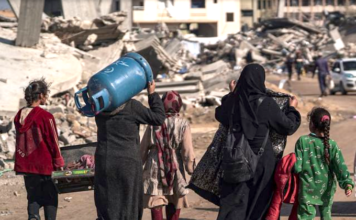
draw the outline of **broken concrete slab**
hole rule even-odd
[[[334,41],[335,42],[334,45],[335,49],[338,51],[346,47],[345,46],[345,45],[342,39],[338,30],[338,28],[334,28],[334,29],[329,31],[329,33],[331,37]]]
[[[18,19],[20,14],[20,10],[21,0],[7,0],[16,17]]]
[[[152,69],[154,74],[158,74],[165,70],[165,71],[170,72],[168,71],[176,72],[180,71],[183,66],[181,62],[170,55],[161,45],[159,40],[156,36],[152,36],[147,39],[133,44],[129,42],[125,45],[127,51],[133,51],[138,53],[146,59],[150,65]]]
[[[39,41],[40,32],[41,28],[42,16],[44,5],[44,0],[38,0],[34,1],[28,0],[22,0],[21,2],[18,28],[16,40],[16,45],[24,47],[31,47],[37,44]]]
[[[16,18],[8,17],[7,17],[0,15],[0,21],[3,22],[8,22],[13,23],[17,21],[17,19]]]
[[[125,33],[121,31],[118,27],[119,27],[119,24],[112,24],[112,25],[101,27],[97,29],[81,31],[80,33],[75,33],[70,36],[63,38],[62,42],[67,44],[71,44],[73,42],[76,46],[92,44],[98,44],[109,41],[115,41],[122,38],[123,37]],[[89,41],[88,43],[88,38],[93,35],[95,36],[95,40],[94,38],[91,43]]]
[[[59,141],[63,142],[65,144],[63,145],[68,145],[72,143],[76,140],[76,136],[69,133],[71,132],[68,131],[60,135],[59,136]]]
[[[295,26],[296,26],[304,30],[315,34],[319,34],[323,32],[319,29],[311,25],[306,23],[300,22],[296,20],[285,18],[271,18],[273,19],[268,19],[264,20],[260,23],[264,28],[264,30],[276,29],[281,28],[291,28]]]
[[[280,39],[269,33],[268,32],[267,36],[276,43],[282,46],[283,48],[288,49],[289,47],[289,45],[283,41],[280,40]]]
[[[263,48],[261,51],[266,54],[268,54],[278,56],[283,56],[283,53],[281,52],[269,49],[267,49]]]
[[[166,92],[171,91],[173,90],[178,92],[182,97],[193,100],[197,102],[201,102],[205,101],[205,94],[203,85],[201,81],[197,80],[184,80],[186,81],[176,82],[157,82],[156,85],[156,92],[161,95],[165,93]],[[139,94],[145,94],[148,92],[144,90]]]
[[[64,18],[69,19],[69,18],[78,17],[84,20],[92,20],[98,17],[96,2],[92,0],[74,0],[76,1],[70,0],[61,0]]]
[[[222,60],[219,60],[219,61],[206,65],[201,68],[202,73],[205,74],[209,74],[214,73],[223,74],[225,72],[230,70],[231,69],[230,64]]]
[[[0,113],[5,114],[14,115],[20,107],[20,101],[24,96],[23,91],[31,80],[38,79],[44,76],[48,82],[52,83],[51,88],[50,86],[51,94],[49,95],[54,95],[60,92],[70,90],[78,84],[81,78],[82,68],[80,61],[71,54],[73,53],[64,51],[59,53],[57,58],[46,59],[40,55],[44,52],[38,49],[16,47],[10,44],[0,43],[0,65],[2,69],[0,76],[1,79],[6,79],[6,83],[1,83],[0,90]],[[4,29],[0,33],[0,37],[6,39],[10,42],[15,39],[16,35],[13,31]],[[60,43],[56,45],[55,49],[47,46],[47,50],[58,50]]]
[[[96,46],[103,44],[109,44],[114,42],[120,39],[124,36],[125,31],[121,31],[121,26],[123,22],[126,18],[127,13],[123,12],[116,12],[97,18],[93,20],[82,20],[78,18],[69,19],[65,20],[57,17],[44,19],[42,31],[53,33],[65,43],[72,46],[87,50],[91,50]]]
[[[115,43],[107,46],[102,46],[96,49],[89,51],[89,53],[88,54],[93,56],[94,57],[100,57],[101,59],[84,58],[83,61],[85,65],[84,71],[83,72],[82,79],[85,83],[86,82],[90,79],[91,76],[104,68],[121,57],[122,52],[124,48],[124,42],[120,40]]]
[[[12,129],[13,125],[12,121],[10,120],[1,120],[0,118],[0,134],[4,134],[9,132]]]
[[[17,23],[9,22],[0,22],[0,27],[3,28],[13,28],[18,26],[18,24]]]
[[[239,49],[244,50],[247,52],[249,50],[253,50],[253,51],[258,53],[259,51],[259,49],[254,46],[246,40],[242,40],[242,41],[239,46]]]

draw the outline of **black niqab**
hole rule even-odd
[[[258,127],[258,120],[256,115],[258,103],[258,99],[261,97],[266,96],[265,77],[265,73],[264,69],[261,65],[257,64],[248,64],[243,70],[235,88],[235,90],[228,98],[225,102],[229,105],[227,108],[230,113],[227,114],[230,115],[233,103],[235,102],[235,107],[233,115],[233,121],[239,123],[245,136],[250,140],[254,138]]]

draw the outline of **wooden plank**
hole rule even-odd
[[[98,17],[97,5],[97,1],[95,0],[74,0],[76,1],[70,0],[61,0],[62,4],[63,11],[64,17],[65,19],[69,19],[75,17],[77,17],[83,20],[90,20],[90,21]]]
[[[21,0],[7,0],[15,15],[17,19],[19,18],[20,10],[20,8]]]
[[[42,15],[44,7],[45,0],[22,0],[21,2],[19,19],[18,30],[16,41],[16,46],[31,47],[35,45],[39,42],[40,33],[41,29]]]

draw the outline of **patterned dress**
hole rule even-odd
[[[163,186],[161,177],[159,171],[159,163],[157,145],[154,133],[152,127],[148,127],[142,140],[141,145],[141,155],[144,165],[143,176],[144,198],[144,208],[153,208],[168,205],[168,203],[172,203],[178,209],[190,207],[186,196],[190,191],[186,188],[188,184],[187,183],[185,172],[192,173],[194,169],[195,156],[193,147],[190,127],[188,121],[178,116],[174,116],[172,117],[166,118],[165,122],[167,126],[168,132],[170,135],[170,142],[168,146],[174,150],[173,161],[178,168],[175,174],[174,180],[172,188]]]
[[[340,149],[334,140],[330,140],[330,165],[327,165],[324,154],[324,148],[323,139],[311,134],[300,137],[296,144],[295,151],[297,157],[297,161],[295,165],[295,172],[299,174],[300,183],[299,194],[299,201],[298,218],[303,219],[313,219],[315,216],[315,210],[314,205],[317,205],[321,207],[321,215],[324,215],[324,219],[331,219],[331,207],[333,202],[333,198],[336,190],[336,184],[335,175],[341,189],[346,189],[347,185],[354,185]]]

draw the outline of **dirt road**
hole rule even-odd
[[[331,138],[335,140],[341,148],[350,171],[353,173],[353,161],[355,153],[356,133],[356,120],[351,118],[352,114],[356,115],[356,95],[345,96],[337,95],[328,97],[323,100],[326,104],[330,103],[339,105],[346,109],[338,113],[344,115],[344,117],[349,119],[333,124],[331,128]],[[21,177],[16,177],[13,173],[9,173],[0,178],[0,219],[9,220],[26,220],[26,194]],[[95,220],[95,208],[93,200],[93,192],[84,192],[82,193],[77,193],[60,195],[58,215],[58,220],[65,220],[69,219],[78,220]],[[195,193],[191,192],[189,197],[191,208],[182,210],[181,215],[181,220],[215,220],[218,213],[218,207],[215,206],[198,197]],[[338,190],[334,200],[333,213],[334,219],[339,220],[347,220],[356,219],[356,200],[354,195],[346,199],[342,190]],[[200,159],[214,134],[218,124],[216,123],[210,123],[208,124],[193,124],[192,129],[196,153],[199,159]],[[304,77],[302,82],[292,82],[292,86],[293,92],[305,99],[315,99],[319,92],[316,80],[306,79]],[[293,136],[288,139],[287,147],[284,153],[289,153],[294,151],[294,144],[298,137],[308,133],[308,126],[306,121],[303,121],[301,128]],[[282,212],[282,220],[288,219],[289,211],[290,207],[284,205]],[[145,210],[143,220],[150,220],[150,215],[149,210]],[[269,76],[268,80],[273,83],[278,83],[278,78]],[[66,197],[71,197],[68,201],[64,201]]]

